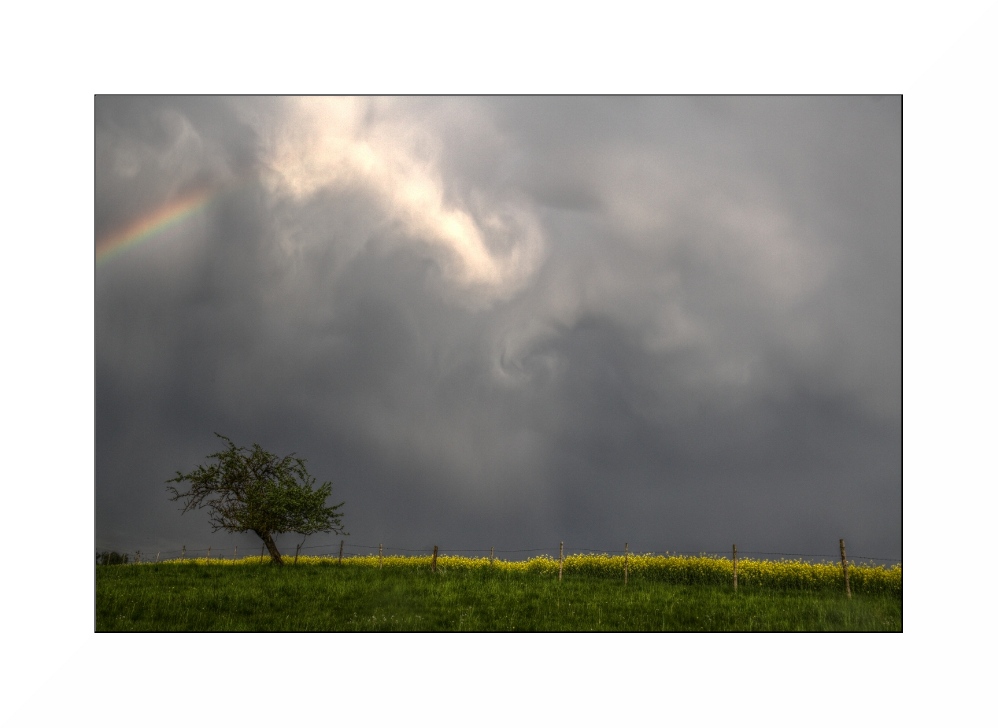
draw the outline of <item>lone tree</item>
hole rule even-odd
[[[252,450],[236,446],[227,436],[214,433],[229,444],[226,449],[208,456],[214,463],[203,465],[186,474],[180,472],[166,483],[190,483],[189,489],[183,492],[169,485],[170,501],[184,500],[183,512],[207,507],[213,531],[224,529],[230,532],[253,532],[262,539],[275,563],[282,566],[283,560],[273,538],[275,534],[292,532],[304,535],[320,532],[342,534],[340,503],[331,507],[324,505],[330,495],[332,485],[329,481],[313,491],[315,480],[305,469],[305,460],[292,454],[280,459],[254,443]]]

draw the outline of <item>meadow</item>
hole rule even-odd
[[[646,555],[629,555],[625,585],[623,556],[575,555],[564,559],[562,579],[558,580],[559,562],[547,556],[515,562],[441,555],[433,572],[431,557],[371,556],[345,558],[305,557],[279,568],[258,557],[224,561],[204,559],[96,567],[96,631],[573,631],[902,631],[901,568],[850,566],[851,600],[845,597],[841,565],[742,560],[738,562],[738,592],[733,590],[731,561],[722,558]]]

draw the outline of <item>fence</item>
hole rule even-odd
[[[851,598],[850,575],[849,566],[901,566],[901,560],[886,557],[858,556],[847,558],[844,540],[839,539],[839,554],[811,554],[782,552],[738,551],[737,544],[733,544],[730,551],[672,551],[644,552],[638,556],[626,542],[622,551],[584,548],[576,549],[576,555],[623,556],[623,581],[627,585],[631,556],[700,557],[731,559],[731,578],[733,589],[738,590],[739,557],[781,557],[774,561],[821,559],[821,563],[840,562],[846,595]],[[297,545],[294,556],[283,554],[284,558],[296,560],[305,551],[319,552],[305,555],[337,559],[341,562],[344,557],[373,557],[376,550],[380,568],[385,557],[431,555],[431,569],[436,572],[438,556],[463,556],[474,554],[484,558],[487,552],[490,563],[499,555],[514,554],[528,559],[538,557],[554,560],[553,549],[538,548],[514,549],[441,549],[437,546],[419,549],[394,547],[348,544],[342,539],[339,544]],[[217,549],[213,552],[210,546],[203,549],[188,549],[185,544],[178,550],[149,552],[135,551],[133,563],[196,559],[233,561],[258,556],[261,563],[270,558],[263,545],[259,554],[244,552],[241,557],[237,546],[230,550]],[[129,562],[128,555],[105,551],[97,554],[97,563],[104,565]],[[562,580],[566,556],[563,541],[558,546],[558,581]],[[346,551],[346,547],[367,551]],[[759,559],[764,562],[774,559]]]
[[[514,554],[526,557],[564,555],[564,541],[558,547],[509,549],[489,548],[451,548],[434,546],[430,548],[407,548],[381,544],[375,545],[366,545],[337,542],[330,544],[301,546],[299,552],[303,554],[309,550],[313,556],[338,557],[341,546],[362,551],[342,551],[342,557],[367,556],[381,552],[383,556],[398,555],[430,555],[436,550],[442,555],[490,554],[493,558],[497,555]],[[183,546],[179,549],[167,550],[152,549],[129,551],[102,551],[101,554],[118,554],[128,556],[129,562],[142,562],[202,558],[228,560],[240,559],[255,555],[267,557],[265,547],[259,550],[234,547],[215,548],[210,546],[198,549]],[[737,556],[779,557],[780,561],[788,558],[816,561],[840,561],[842,552],[825,554],[737,550]],[[666,556],[706,556],[730,558],[732,553],[730,549],[689,551],[675,550],[639,552],[645,555]],[[855,565],[862,563],[889,565],[902,565],[902,560],[897,557],[849,556],[849,562]],[[639,553],[625,543],[624,548],[619,550],[584,548],[575,548],[573,553],[582,554],[615,555]],[[283,557],[293,558],[293,554],[282,553]]]

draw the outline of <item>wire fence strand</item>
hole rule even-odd
[[[139,561],[144,562],[178,559],[197,559],[210,556],[212,560],[238,560],[262,557],[250,549],[240,552],[240,546],[224,548],[143,549],[128,551],[113,551],[105,548],[97,552],[97,561],[115,554],[122,558],[127,557],[129,562]],[[552,547],[507,549],[491,548],[453,548],[441,547],[437,549],[440,556],[470,553],[507,554],[541,554],[553,557],[559,548]],[[387,556],[401,553],[431,555],[435,548],[412,548],[380,544],[374,546],[342,543],[352,549],[368,550],[366,554],[359,551],[343,551],[343,557],[367,556],[380,552]],[[803,559],[819,559],[836,562],[840,560],[840,554],[823,554],[784,552],[771,552],[738,550],[739,558],[747,556],[774,556],[784,560],[788,558]],[[641,552],[629,548],[626,553],[633,555],[641,553],[658,556],[703,557],[707,556],[730,559],[731,551],[726,549],[714,551],[703,550],[695,551],[670,550]],[[902,565],[902,558],[871,556],[850,556],[847,560],[853,563],[860,561],[875,561],[890,565]],[[571,551],[565,549],[566,556],[574,554],[623,555],[625,550],[578,548]],[[319,544],[298,547],[296,551],[323,549],[333,550],[319,556],[338,557],[341,543]],[[282,553],[283,558],[294,558],[294,553]],[[263,551],[263,558],[269,558],[269,553]]]

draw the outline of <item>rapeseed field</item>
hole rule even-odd
[[[642,554],[616,555],[602,554],[572,554],[565,557],[561,566],[562,578],[580,576],[610,580],[622,580],[626,568],[629,580],[693,586],[731,586],[733,582],[733,565],[730,559],[713,556]],[[737,564],[739,589],[767,589],[816,591],[845,589],[841,562],[814,563],[798,560],[771,561],[739,558]],[[518,561],[442,554],[436,558],[436,570],[441,573],[524,574],[556,578],[559,572],[559,560],[550,556],[540,556]],[[428,555],[411,556],[370,554],[345,557],[340,565],[336,556],[298,556],[297,566],[328,566],[341,565],[348,568],[375,568],[387,573],[431,570],[433,557]],[[902,567],[848,564],[850,587],[853,593],[902,596]],[[234,560],[200,558],[168,561],[163,563],[241,567],[269,565],[270,558],[253,556]],[[293,568],[294,557],[285,556],[286,565]]]

